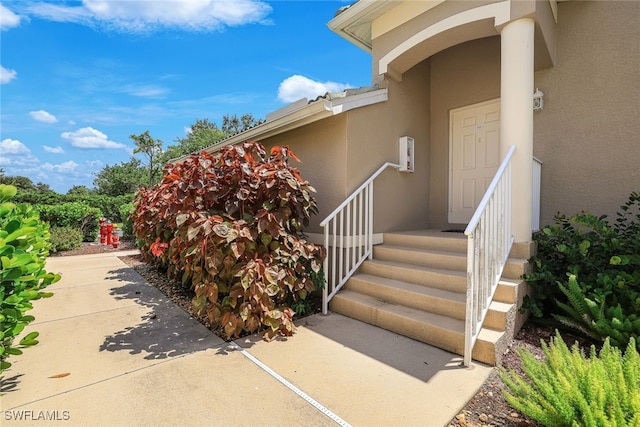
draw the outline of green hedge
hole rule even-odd
[[[75,227],[82,231],[84,241],[91,242],[96,240],[99,230],[99,220],[103,215],[101,210],[79,202],[71,202],[58,205],[40,205],[36,206],[42,220],[48,222],[51,226],[64,227]]]
[[[114,223],[125,221],[121,214],[120,207],[125,204],[133,202],[133,194],[113,197],[99,194],[88,194],[84,195],[80,194],[59,194],[52,191],[48,192],[21,192],[17,194],[14,200],[18,203],[28,203],[32,205],[59,205],[72,202],[82,203],[94,208],[100,209],[103,215]]]
[[[134,203],[127,203],[120,206],[120,217],[122,218],[122,222],[123,238],[129,239],[133,237],[133,224],[131,216],[134,210]]]

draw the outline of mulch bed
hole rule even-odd
[[[74,250],[57,252],[49,255],[52,257],[59,257],[80,255],[84,255],[106,253],[137,249],[134,240],[120,240],[117,248],[115,248],[111,245],[103,245],[99,243],[95,243],[83,242],[80,247]]]

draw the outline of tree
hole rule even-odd
[[[133,134],[129,136],[134,142],[136,149],[134,149],[134,154],[141,153],[146,157],[148,161],[147,165],[148,173],[148,183],[151,188],[154,185],[155,177],[159,175],[160,165],[158,157],[162,152],[162,141],[158,139],[153,139],[148,130],[143,133],[138,135]]]
[[[67,194],[70,195],[89,195],[92,191],[87,187],[83,185],[75,185],[70,189],[68,190]]]
[[[12,185],[17,188],[19,192],[30,191],[36,191],[36,186],[30,178],[23,176],[16,176],[2,175],[0,178],[0,184]]]
[[[52,191],[49,185],[41,182],[37,182],[39,183],[35,184],[35,191],[42,193],[43,192],[48,192]]]
[[[229,135],[234,135],[238,133],[242,132],[263,123],[265,121],[260,119],[256,119],[249,113],[243,115],[238,119],[237,115],[229,116],[231,115],[227,114],[223,117],[222,129],[223,132]]]
[[[95,176],[93,183],[98,193],[110,196],[119,196],[133,193],[139,188],[145,185],[145,180],[146,170],[142,165],[140,160],[132,157],[128,162],[123,162],[119,164],[112,166],[107,165],[99,172]]]
[[[206,119],[196,119],[196,122],[190,126],[190,131],[186,137],[182,138],[176,138],[177,145],[173,145],[168,147],[161,157],[162,163],[166,163],[173,159],[192,153],[197,152],[226,138],[228,135],[219,129],[217,125],[205,118]]]
[[[205,148],[215,144],[235,134],[249,129],[264,122],[263,120],[256,119],[250,114],[244,114],[239,118],[235,115],[223,115],[222,128],[219,128],[217,124],[206,119],[196,119],[196,122],[190,126],[190,131],[186,137],[174,139],[177,144],[169,146],[166,151],[162,154],[161,159],[163,164],[180,157],[197,152]]]

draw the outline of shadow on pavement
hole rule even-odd
[[[20,384],[20,378],[25,374],[19,374],[9,377],[5,377],[4,375],[0,377],[0,394],[4,394],[15,391],[19,391],[18,385]]]
[[[127,351],[131,354],[146,354],[144,359],[162,359],[179,356],[222,346],[224,342],[170,300],[158,290],[146,283],[144,279],[134,270],[130,268],[123,268],[109,272],[108,280],[112,280],[121,283],[112,288],[110,294],[116,299],[125,299],[133,301],[137,304],[149,308],[149,312],[143,316],[140,323],[115,332],[111,335],[106,337],[104,342],[100,347],[100,351]]]
[[[463,359],[459,356],[400,335],[335,313],[331,313],[327,316],[317,315],[302,319],[299,326],[304,327],[322,336],[407,374],[422,381],[427,382],[439,372],[444,370],[461,369],[460,364]]]

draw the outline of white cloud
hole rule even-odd
[[[23,143],[17,140],[6,138],[0,142],[0,167],[4,168],[7,175],[21,175],[20,170],[25,167],[38,163],[38,159],[32,154],[30,149]],[[20,169],[17,172],[11,169],[11,167]]]
[[[325,83],[312,80],[306,77],[299,75],[294,75],[287,78],[281,82],[278,91],[278,99],[284,102],[293,102],[303,98],[312,99],[325,94],[328,92],[339,92],[344,90],[349,87],[347,84],[338,83],[329,81]]]
[[[237,26],[252,23],[264,23],[272,9],[269,4],[258,0],[183,0],[137,1],[84,0],[81,6],[68,6],[45,3],[37,3],[30,5],[27,9],[29,13],[41,18],[61,22],[73,22],[90,26],[99,25],[125,32],[146,32],[164,28],[176,28],[193,31],[217,30],[230,26]]]
[[[12,80],[17,77],[17,73],[16,71],[11,69],[7,69],[0,65],[0,84],[4,84],[8,83]]]
[[[78,163],[73,160],[67,160],[61,163],[43,162],[33,155],[26,145],[17,140],[7,138],[0,142],[0,165],[8,176],[27,176],[34,182],[44,182],[52,186],[54,190],[63,193],[74,185],[85,185],[91,188],[94,175],[104,167],[102,160],[88,160]],[[54,147],[42,146],[47,152],[63,154],[62,147]]]
[[[0,142],[0,152],[5,155],[9,155],[26,154],[30,153],[29,148],[19,141],[7,138]]]
[[[0,5],[0,30],[6,30],[18,26],[21,18],[13,12],[1,4]]]
[[[123,144],[108,140],[107,135],[91,127],[85,127],[72,132],[63,132],[60,136],[74,147],[85,149],[127,149],[128,147]]]
[[[54,154],[64,154],[64,152],[63,148],[59,146],[53,147],[48,146],[46,145],[42,145],[43,148],[46,152]]]
[[[70,160],[59,164],[52,164],[47,162],[41,165],[41,168],[46,171],[52,172],[65,173],[71,173],[77,170],[80,165],[73,161],[74,160]]]
[[[40,110],[36,111],[30,111],[29,114],[34,120],[45,123],[54,123],[58,121],[56,117],[50,113],[44,110]]]

